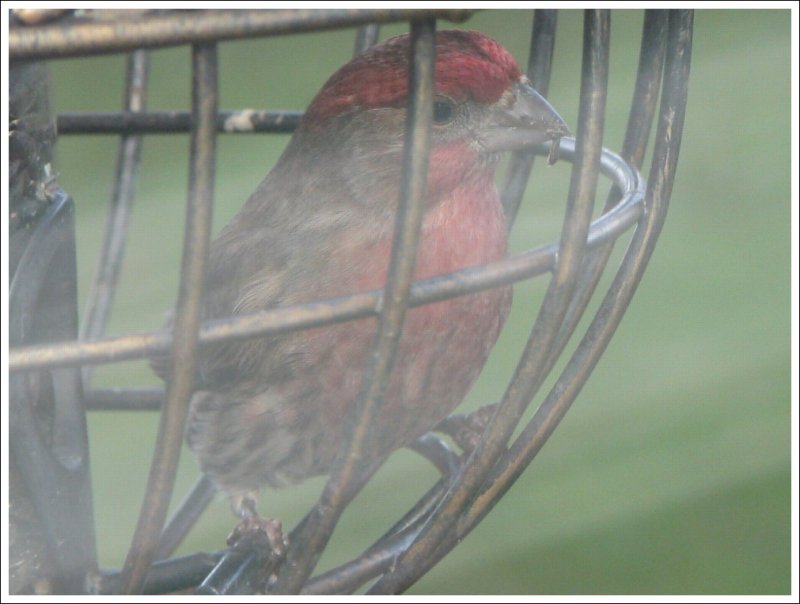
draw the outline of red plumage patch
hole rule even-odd
[[[309,107],[306,114],[307,120],[320,121],[360,108],[397,107],[405,104],[408,91],[409,37],[404,35],[392,38],[374,47],[344,66],[331,77]],[[472,100],[485,103],[495,102],[522,73],[513,57],[500,43],[479,32],[451,30],[437,32],[436,51],[436,92],[459,101]]]

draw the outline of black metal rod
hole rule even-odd
[[[49,59],[123,52],[139,48],[151,48],[175,46],[191,43],[208,43],[217,41],[345,28],[370,23],[386,23],[431,18],[460,22],[472,15],[474,11],[459,9],[308,9],[288,10],[228,10],[178,11],[165,15],[148,16],[123,23],[112,21],[58,23],[33,27],[13,27],[9,33],[9,55],[11,60]]]
[[[172,370],[167,388],[167,399],[161,418],[155,453],[137,528],[121,575],[121,593],[132,594],[140,593],[155,554],[174,484],[193,382],[196,351],[202,310],[201,297],[211,232],[216,134],[214,124],[217,108],[217,50],[214,44],[193,46],[193,111],[196,117],[196,129],[192,135],[188,202],[181,277],[175,320],[175,335],[172,351]]]
[[[294,538],[275,586],[275,592],[297,593],[310,575],[329,540],[341,513],[365,480],[383,462],[368,453],[371,447],[371,429],[380,410],[396,354],[409,301],[424,210],[432,115],[435,69],[435,20],[412,21],[410,34],[411,56],[409,78],[409,94],[399,203],[386,287],[373,351],[369,359],[360,393],[348,418],[346,439],[318,503]]]
[[[103,335],[109,319],[121,269],[134,197],[142,144],[141,136],[125,135],[120,139],[114,185],[104,231],[104,239],[80,330],[79,339],[84,341],[97,339]],[[135,113],[145,110],[149,65],[149,55],[148,51],[138,50],[128,57],[124,111]],[[88,388],[91,377],[92,366],[88,366],[83,369],[84,388]]]
[[[122,410],[145,411],[158,411],[162,408],[165,396],[164,388],[155,387],[153,388],[97,388],[89,390],[84,393],[84,405],[87,410]]]
[[[145,594],[168,594],[176,592],[180,593],[196,587],[211,572],[222,556],[222,553],[196,553],[181,557],[158,561],[153,564],[148,575],[142,591]],[[117,591],[120,578],[120,571],[104,570],[91,581],[89,593],[93,595],[111,595]]]
[[[313,578],[305,585],[301,593],[305,595],[351,593],[370,579],[379,575],[387,570],[395,558],[409,546],[446,491],[449,484],[455,479],[460,459],[440,438],[430,433],[425,435],[409,447],[424,456],[436,466],[442,474],[442,478],[417,501],[413,507],[380,538],[359,556],[338,567]]]
[[[609,11],[588,10],[585,14],[583,67],[577,140],[578,158],[573,170],[557,265],[524,352],[503,398],[478,445],[469,457],[456,483],[449,491],[416,540],[391,568],[368,592],[379,594],[402,593],[444,555],[442,544],[504,450],[510,436],[546,375],[549,348],[554,342],[576,284],[587,243],[600,163],[608,67]]]
[[[261,560],[257,549],[263,545],[255,542],[253,538],[256,534],[240,540],[235,546],[226,550],[215,566],[202,581],[195,591],[196,595],[239,595],[252,594],[254,590],[254,583],[261,572],[260,565]]]
[[[58,135],[117,134],[190,133],[192,126],[192,115],[190,111],[175,111],[128,112],[61,113],[57,117]],[[247,109],[235,111],[221,111],[217,113],[216,124],[217,132],[225,134],[270,133],[290,133],[294,131],[302,118],[304,112],[290,111],[271,111]]]

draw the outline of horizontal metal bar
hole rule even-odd
[[[57,116],[57,130],[59,135],[114,134],[188,133],[191,129],[191,111],[169,111],[135,112],[119,111],[121,112],[62,113]],[[304,112],[292,111],[271,111],[246,109],[237,111],[222,111],[217,114],[216,127],[218,133],[290,133],[294,131],[302,118]]]
[[[165,396],[164,388],[110,388],[106,389],[97,388],[84,391],[84,405],[87,410],[129,410],[146,411],[161,410]]]
[[[105,333],[112,310],[119,280],[121,274],[133,207],[141,155],[142,137],[137,135],[122,135],[119,142],[113,189],[106,218],[103,244],[97,259],[97,264],[80,325],[79,339],[85,341],[101,338]],[[126,83],[124,97],[124,110],[133,113],[145,111],[150,69],[150,51],[139,50],[130,54],[127,61]],[[93,367],[87,366],[82,369],[83,386],[88,389],[92,378]]]
[[[123,21],[117,20],[88,22],[67,20],[35,27],[12,27],[9,32],[9,56],[11,60],[50,59],[124,52],[140,48],[152,48],[174,46],[191,43],[208,42],[264,36],[318,31],[351,27],[369,23],[386,23],[426,18],[444,19],[453,22],[462,22],[475,12],[462,9],[300,9],[296,10],[229,10],[179,11]]]
[[[381,292],[376,290],[341,298],[271,310],[235,317],[204,322],[200,337],[202,343],[216,342],[224,339],[271,335],[375,315]],[[558,250],[558,243],[552,243],[500,261],[417,282],[412,287],[410,306],[418,306],[530,278],[550,271]],[[9,370],[16,371],[44,367],[116,362],[142,357],[169,350],[171,333],[164,331],[79,343],[71,342],[11,349],[9,355]],[[641,215],[644,183],[639,173],[611,151],[604,150],[601,160],[601,172],[615,183],[624,194],[620,203],[593,223],[590,230],[588,244],[590,249],[617,237],[637,221]],[[560,153],[561,159],[572,160],[575,151],[573,139],[561,139]],[[541,156],[549,152],[546,146],[536,150]]]
[[[222,556],[222,552],[210,553],[201,552],[177,558],[155,562],[149,572],[143,588],[143,594],[169,594],[192,588],[199,584],[214,567]],[[120,571],[103,569],[98,575],[90,579],[89,594],[94,595],[111,595],[117,591],[120,577]]]

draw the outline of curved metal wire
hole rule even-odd
[[[193,126],[191,111],[152,111],[135,113],[123,111],[124,112],[62,113],[57,116],[57,126],[59,135],[116,134],[122,135],[168,133],[190,133]],[[290,133],[295,130],[304,113],[295,111],[272,111],[240,110],[240,111],[219,111],[216,120],[217,133]]]
[[[295,112],[216,112],[212,45],[199,44],[194,52],[196,73],[195,112],[203,102],[201,121],[179,112],[66,115],[59,118],[61,133],[193,131],[192,175],[176,336],[163,331],[125,337],[14,348],[9,358],[12,372],[114,362],[151,355],[175,347],[181,350],[167,391],[156,454],[135,538],[122,572],[101,575],[93,589],[98,593],[181,589],[202,582],[202,593],[245,593],[258,587],[259,554],[243,547],[215,555],[160,562],[148,573],[154,558],[169,554],[211,497],[208,483],[189,497],[186,515],[178,514],[158,541],[171,492],[191,387],[192,359],[198,344],[263,336],[371,316],[380,317],[374,350],[357,409],[348,420],[351,433],[317,505],[293,531],[289,555],[271,588],[276,593],[347,593],[380,576],[370,593],[402,592],[455,546],[493,507],[537,453],[581,389],[618,325],[647,263],[664,219],[679,149],[691,49],[692,11],[647,11],[645,18],[637,83],[621,159],[601,146],[609,41],[609,12],[592,10],[585,12],[583,72],[577,141],[561,140],[561,156],[574,163],[561,241],[500,261],[411,284],[421,211],[421,189],[427,164],[432,42],[436,18],[465,19],[469,11],[377,10],[334,10],[302,11],[207,11],[191,15],[192,27],[182,25],[170,14],[148,16],[115,41],[108,38],[108,24],[96,23],[13,28],[10,38],[12,59],[115,52],[135,46],[157,46],[360,25],[354,51],[361,52],[377,40],[377,23],[414,19],[413,29],[415,85],[404,161],[403,200],[387,289],[199,324],[198,302],[208,236],[215,132],[291,131],[302,115]],[[378,412],[406,309],[548,273],[552,274],[550,285],[513,379],[478,445],[455,476],[444,477],[393,527],[360,556],[338,568],[309,579],[342,511],[382,460],[363,461],[359,452],[368,444],[370,417]],[[556,382],[522,433],[509,445],[512,432],[573,333],[590,300],[617,237],[634,225],[636,229],[621,265],[588,330]],[[528,75],[540,92],[547,89],[556,25],[556,11],[535,11]],[[86,392],[89,408],[161,408],[165,393],[158,389],[105,389]],[[543,148],[513,155],[502,198],[512,225],[535,155],[546,152]],[[655,110],[663,64],[664,91],[646,201],[643,181],[633,167],[641,164]],[[599,218],[590,224],[599,172],[615,183]],[[105,311],[83,329],[96,338]],[[452,453],[439,459],[443,472],[453,465]],[[74,35],[70,42],[63,34],[68,28]],[[171,582],[167,568],[178,569]]]
[[[454,478],[449,481],[439,482],[391,529],[372,546],[357,558],[337,568],[309,580],[302,589],[302,593],[312,594],[335,593],[346,593],[358,587],[368,580],[386,571],[397,556],[405,550],[417,535]],[[258,553],[237,550],[223,556],[215,569],[204,582],[200,592],[211,594],[225,594],[240,593],[256,583],[261,570],[258,564]],[[613,211],[636,217],[640,216],[645,194],[645,184],[641,176],[617,155],[604,149],[601,156],[601,173],[610,179],[614,186],[621,191],[622,197]],[[589,236],[588,249],[595,249],[605,241],[604,236],[611,232],[617,235],[623,232],[608,214],[595,223],[597,229],[594,235]],[[187,515],[191,517],[199,513],[196,506],[202,506],[201,500],[210,496],[210,492],[200,485],[196,485],[201,494],[198,499],[187,498]],[[561,142],[560,156],[567,161],[574,161],[576,155],[574,140],[566,139]],[[548,246],[554,254],[557,249],[557,245]],[[547,149],[541,148],[538,152],[543,155],[547,154]],[[604,225],[603,219],[611,224]]]
[[[650,208],[639,225],[620,268],[584,338],[549,394],[518,438],[495,466],[480,491],[459,519],[456,528],[438,542],[436,553],[417,568],[428,568],[453,548],[495,505],[530,463],[555,429],[582,388],[617,328],[635,291],[651,255],[665,218],[680,145],[691,53],[692,11],[670,11],[669,20],[668,47],[661,115],[651,174],[656,174],[648,187],[646,205]],[[407,586],[415,577],[410,573],[405,578]],[[380,581],[372,591],[377,591],[384,583]]]
[[[270,335],[376,315],[381,294],[378,290],[345,297],[205,322],[201,329],[199,341],[203,343]],[[558,244],[548,244],[496,262],[416,282],[412,287],[409,306],[414,307],[542,275],[552,270],[558,251]],[[10,371],[19,371],[47,367],[117,362],[150,356],[154,353],[167,351],[171,341],[170,334],[164,330],[137,335],[108,338],[92,342],[51,344],[12,349],[9,354]],[[637,222],[641,209],[640,205],[628,199],[594,221],[589,231],[588,246],[592,248],[614,239]],[[600,172],[623,183],[631,181],[625,162],[610,152],[603,154]],[[574,140],[562,139],[559,152],[568,161],[574,157]],[[121,393],[105,392],[108,399],[123,398]],[[549,148],[539,147],[536,154],[548,154]]]
[[[573,170],[557,263],[549,286],[524,352],[505,394],[476,449],[471,453],[455,485],[451,487],[434,514],[415,541],[397,560],[391,569],[370,589],[370,593],[400,593],[412,584],[435,557],[441,543],[464,510],[500,456],[519,419],[546,375],[549,349],[554,342],[576,284],[586,245],[599,169],[608,59],[609,12],[586,11],[584,31],[584,50],[579,121],[576,140],[577,160]]]
[[[96,340],[104,334],[109,319],[121,269],[134,195],[142,144],[141,135],[125,135],[120,139],[114,189],[104,231],[105,236],[98,259],[98,264],[88,296],[88,300],[79,335],[80,340]],[[125,113],[140,114],[145,109],[147,85],[149,70],[149,55],[147,51],[137,50],[128,57],[125,102]],[[92,366],[85,366],[83,370],[84,389],[89,387]]]

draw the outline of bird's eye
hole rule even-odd
[[[446,124],[452,120],[455,112],[454,104],[448,100],[441,99],[434,101],[433,112],[433,121],[437,124]]]

